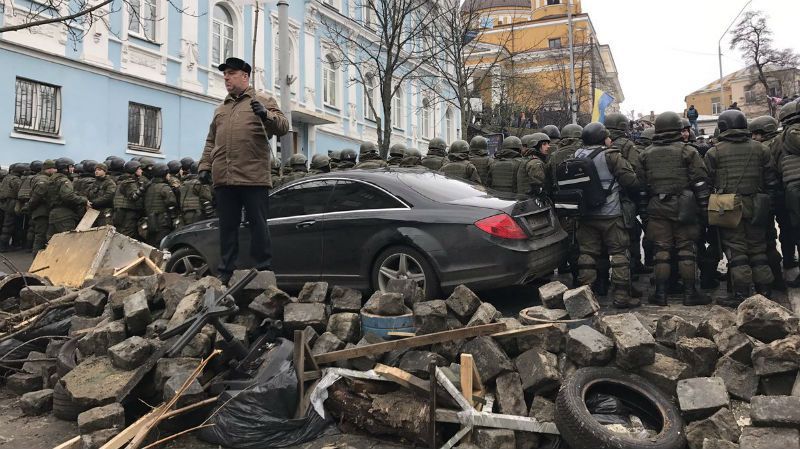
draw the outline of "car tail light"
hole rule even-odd
[[[512,217],[504,213],[502,213],[497,215],[491,216],[475,222],[475,226],[492,236],[509,239],[527,239],[528,237],[523,230]]]

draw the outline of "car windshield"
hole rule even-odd
[[[484,186],[463,180],[451,178],[436,172],[418,172],[416,173],[398,173],[398,179],[406,185],[426,197],[436,201],[445,202],[454,201],[466,198],[477,197],[492,196]]]

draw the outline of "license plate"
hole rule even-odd
[[[540,213],[528,215],[525,218],[525,220],[531,230],[535,231],[549,226],[550,224],[549,214],[545,213]]]

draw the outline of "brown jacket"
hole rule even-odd
[[[273,98],[257,92],[250,86],[238,99],[228,95],[220,106],[215,111],[199,165],[199,171],[211,170],[214,186],[272,186],[270,167],[271,150],[267,139],[273,135],[280,137],[288,132],[289,126],[288,122]],[[268,120],[263,124],[269,136],[265,136],[260,120],[253,112],[250,103],[254,96],[268,110]]]

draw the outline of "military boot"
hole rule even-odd
[[[705,272],[701,272],[700,279],[700,285],[701,289],[715,289],[719,287],[720,283],[718,279],[716,279],[716,272],[712,273]]]
[[[631,283],[630,290],[630,295],[634,298],[642,298],[643,296],[643,292],[637,288],[632,284]]]
[[[609,286],[609,281],[607,277],[603,276],[599,276],[593,284],[592,287],[593,292],[600,296],[604,296],[608,294]]]
[[[667,292],[666,283],[662,282],[655,282],[655,290],[653,294],[649,296],[648,301],[651,304],[661,306],[667,306]]]
[[[630,291],[630,284],[614,284],[613,301],[612,303],[613,307],[622,309],[635,308],[641,306],[640,300],[631,296]]]
[[[702,292],[697,290],[693,282],[686,286],[684,290],[683,297],[683,305],[688,306],[707,305],[711,303],[711,297]]]

